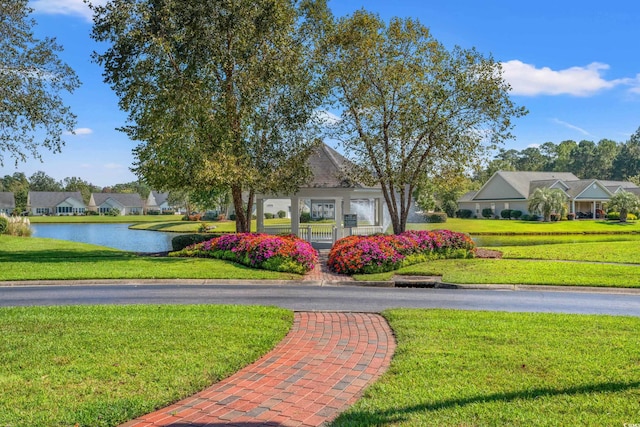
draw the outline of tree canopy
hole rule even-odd
[[[32,31],[35,21],[28,16],[32,11],[27,5],[28,0],[0,1],[0,129],[0,165],[4,164],[5,156],[15,159],[15,163],[26,161],[27,157],[40,158],[39,148],[44,148],[58,153],[64,144],[62,137],[64,131],[73,132],[76,120],[69,107],[64,104],[62,96],[65,92],[71,93],[81,84],[72,69],[58,58],[57,53],[63,49],[51,37],[40,40],[35,37]]]
[[[619,221],[622,222],[627,222],[627,217],[628,213],[635,209],[640,208],[640,198],[634,194],[630,192],[626,191],[619,191],[611,197],[607,205],[608,209],[613,210],[618,210],[620,214]]]
[[[404,231],[415,186],[428,175],[443,175],[443,170],[469,167],[486,147],[510,138],[511,119],[525,114],[525,110],[515,106],[509,97],[510,86],[503,80],[500,64],[472,49],[455,48],[449,51],[430,34],[429,30],[416,20],[394,18],[387,24],[377,16],[365,11],[357,11],[352,16],[339,19],[326,44],[328,59],[327,73],[334,88],[334,100],[343,111],[340,122],[334,128],[334,136],[340,139],[348,156],[357,165],[352,172],[360,182],[381,185],[395,233]]]
[[[528,210],[531,212],[537,212],[542,213],[544,222],[549,222],[551,218],[551,213],[556,213],[562,216],[562,212],[568,199],[564,192],[561,189],[542,187],[540,188],[536,188],[532,194],[528,204]]]
[[[322,101],[322,83],[313,52],[316,36],[327,13],[324,0],[257,0],[250,2],[242,0],[214,1],[188,0],[112,0],[105,5],[94,7],[95,23],[92,35],[95,40],[110,43],[105,52],[94,54],[95,60],[105,68],[104,77],[120,99],[119,105],[128,115],[129,124],[121,130],[140,143],[133,152],[136,158],[133,171],[153,188],[168,190],[209,190],[217,188],[230,188],[236,213],[236,229],[249,232],[254,192],[294,192],[309,176],[305,161],[318,141],[312,129],[314,110]]]

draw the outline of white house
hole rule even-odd
[[[101,214],[108,214],[114,208],[118,210],[121,215],[134,215],[143,213],[143,201],[139,194],[135,193],[92,193],[88,207],[89,210],[97,212]]]
[[[596,218],[606,202],[617,192],[622,190],[636,193],[640,192],[640,188],[631,182],[617,181],[602,181],[595,179],[580,179],[570,172],[546,172],[498,171],[477,191],[471,191],[462,196],[458,201],[459,209],[467,209],[472,211],[476,216],[480,217],[483,209],[490,208],[494,215],[500,216],[503,210],[518,210],[528,215],[528,205],[530,197],[537,188],[557,188],[564,192],[569,202],[569,213],[574,213],[578,217]]]
[[[169,204],[168,200],[169,194],[168,192],[163,192],[151,191],[148,196],[146,202],[145,206],[147,211],[159,211],[162,213],[173,212],[173,208]]]
[[[7,215],[11,215],[15,208],[15,198],[13,192],[0,192],[0,213],[3,213]]]
[[[84,215],[87,208],[79,191],[73,192],[39,192],[33,191],[28,193],[27,204],[27,209],[30,215]]]

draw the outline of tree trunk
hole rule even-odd
[[[245,233],[250,231],[246,228],[247,222],[243,204],[242,195],[242,190],[241,186],[237,185],[233,185],[231,188],[232,196],[235,212],[236,232],[241,233]]]
[[[620,215],[619,222],[623,222],[626,223],[627,221],[627,209],[623,209],[625,208],[621,209],[620,210]]]

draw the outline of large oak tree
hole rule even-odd
[[[80,84],[75,72],[56,55],[63,49],[51,38],[39,39],[34,36],[32,29],[36,22],[28,16],[32,11],[27,5],[27,0],[0,1],[0,165],[4,164],[5,156],[13,158],[16,164],[20,161],[26,161],[27,157],[41,158],[39,151],[42,147],[58,153],[64,144],[62,136],[65,131],[72,132],[76,123],[76,118],[62,100],[63,93],[72,93]]]
[[[105,52],[95,54],[96,61],[105,67],[104,77],[120,98],[120,107],[128,113],[129,124],[122,129],[136,142],[134,172],[152,187],[165,190],[208,190],[219,188],[230,188],[236,215],[236,227],[239,232],[249,231],[254,192],[293,192],[309,177],[305,159],[317,143],[312,128],[314,110],[322,101],[321,80],[313,54],[317,34],[327,13],[325,0],[210,0],[112,0],[105,5],[95,7],[93,38],[109,45]]]
[[[450,51],[432,37],[428,29],[415,20],[394,18],[387,24],[374,14],[359,10],[351,16],[339,20],[326,44],[329,65],[327,72],[333,84],[336,103],[343,111],[340,122],[335,127],[335,136],[341,140],[347,155],[357,165],[352,172],[356,180],[381,185],[395,233],[404,231],[415,187],[427,177],[441,175],[441,171],[465,168],[478,158],[484,147],[498,143],[510,137],[511,119],[525,113],[524,109],[515,106],[509,98],[510,87],[503,79],[500,65],[491,58],[483,56],[475,50],[456,47]]]

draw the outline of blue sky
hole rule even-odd
[[[597,141],[605,137],[622,143],[640,127],[640,57],[638,53],[640,2],[629,0],[608,3],[590,0],[538,0],[534,2],[487,0],[452,0],[448,2],[427,0],[328,0],[335,16],[347,15],[362,8],[378,13],[384,20],[395,16],[416,18],[431,30],[434,37],[450,48],[457,45],[467,48],[473,47],[503,63],[506,78],[513,87],[512,99],[529,110],[529,114],[515,121],[514,138],[503,147],[520,149],[549,141],[557,143],[567,139]],[[125,114],[118,109],[117,99],[108,86],[102,82],[101,68],[91,62],[90,53],[98,47],[89,37],[91,23],[88,9],[81,0],[33,0],[29,3],[36,11],[34,17],[38,23],[35,34],[54,36],[65,49],[61,56],[76,72],[84,85],[66,99],[79,119],[76,135],[66,136],[67,143],[60,154],[43,153],[43,163],[33,160],[14,166],[10,158],[0,170],[0,176],[22,170],[28,177],[38,169],[59,180],[69,176],[78,176],[96,185],[105,186],[136,180],[129,168],[134,160],[131,151],[137,144],[115,129],[125,123]]]

